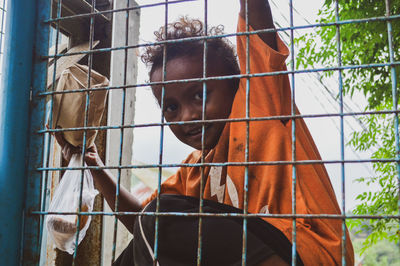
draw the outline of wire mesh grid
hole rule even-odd
[[[54,26],[56,33],[54,54],[41,53],[41,60],[52,60],[52,85],[49,90],[42,90],[33,96],[33,101],[43,104],[49,99],[45,115],[49,120],[44,120],[37,132],[46,144],[41,159],[41,165],[34,170],[41,176],[42,187],[47,189],[51,173],[69,170],[82,170],[81,183],[83,182],[84,170],[116,170],[115,206],[112,212],[102,211],[85,212],[81,210],[82,192],[81,188],[79,209],[75,212],[52,213],[47,211],[46,196],[45,189],[41,196],[41,208],[31,212],[43,218],[50,214],[78,215],[76,238],[75,242],[78,243],[80,217],[88,215],[95,216],[111,216],[115,218],[114,227],[112,261],[116,258],[117,225],[118,216],[155,216],[154,265],[158,262],[159,217],[168,216],[194,216],[199,218],[197,257],[197,266],[202,264],[203,237],[202,224],[204,217],[240,217],[243,221],[242,266],[247,264],[247,220],[257,217],[272,219],[292,220],[291,240],[292,244],[292,265],[296,265],[298,233],[297,235],[297,219],[336,219],[341,221],[341,264],[346,265],[347,238],[346,231],[346,220],[362,218],[369,219],[400,219],[399,215],[350,215],[346,213],[345,183],[346,179],[345,167],[352,164],[382,162],[396,164],[398,180],[400,180],[399,162],[398,101],[397,77],[396,68],[399,64],[394,55],[396,49],[393,44],[392,21],[399,19],[399,14],[390,14],[390,0],[385,1],[386,13],[379,17],[342,20],[340,16],[340,3],[335,0],[335,21],[295,26],[293,1],[289,1],[289,26],[272,29],[250,30],[248,7],[248,1],[244,1],[246,31],[219,35],[208,35],[208,1],[204,0],[204,36],[149,43],[129,44],[128,39],[130,11],[153,8],[159,6],[164,7],[165,32],[168,26],[168,10],[171,5],[183,5],[191,0],[167,1],[131,7],[128,0],[126,8],[97,10],[96,0],[87,1],[90,5],[90,12],[80,14],[62,15],[63,0],[52,1],[56,16],[42,18],[42,31],[46,32],[49,25]],[[199,188],[204,188],[207,179],[206,172],[210,167],[234,167],[239,166],[245,167],[243,188],[242,213],[203,213],[203,189],[199,189],[199,213],[159,212],[161,194],[157,193],[157,208],[155,212],[126,211],[119,208],[120,201],[121,171],[129,169],[158,168],[158,182],[157,191],[162,191],[161,182],[165,168],[200,168]],[[166,87],[172,84],[184,84],[197,82],[202,84],[202,110],[200,119],[189,121],[166,121],[163,112],[158,123],[129,124],[125,122],[126,94],[128,90],[139,89],[149,86],[161,86],[160,108],[164,111],[164,100]],[[83,131],[82,147],[86,147],[88,130],[104,131],[108,133],[114,130],[120,132],[119,139],[119,152],[117,165],[93,166],[86,166],[83,161],[81,167],[52,166],[50,160],[53,147],[49,144],[50,135],[59,132]],[[394,116],[396,158],[345,159],[345,118],[369,116],[375,114],[386,114]],[[300,165],[340,164],[341,168],[341,211],[335,214],[323,213],[297,213],[297,189],[299,180],[297,169]],[[346,112],[343,97],[343,72],[356,69],[383,68],[390,68],[393,100],[393,110]],[[251,180],[248,168],[262,166],[291,166],[291,192],[291,213],[250,213],[248,209],[249,187]],[[342,25],[370,23],[383,22],[387,24],[388,46],[388,58],[386,62],[365,64],[355,64],[347,65],[342,63],[342,39],[340,34]],[[328,160],[297,160],[297,120],[328,117],[339,118],[340,144],[340,159]],[[337,76],[339,96],[339,113],[299,114],[296,110],[296,76],[306,73],[323,73],[334,72]],[[337,63],[333,66],[305,69],[296,68],[296,49],[294,45],[295,31],[319,27],[335,27],[335,35]],[[251,161],[250,136],[251,124],[264,121],[278,121],[289,120],[291,127],[291,160]],[[291,80],[291,114],[268,115],[255,117],[251,116],[250,104],[252,91],[251,80],[255,78],[281,76],[286,74]],[[289,35],[290,39],[289,69],[270,72],[253,73],[250,67],[250,36],[270,32],[276,32]],[[244,160],[239,162],[228,161],[222,162],[211,162],[206,159],[206,126],[222,122],[230,124],[246,123],[246,131]],[[207,101],[207,85],[209,81],[224,81],[238,78],[245,81],[245,116],[240,118],[207,119],[206,107]],[[207,73],[209,41],[213,39],[244,35],[246,42],[246,68],[240,74],[208,77]],[[164,139],[165,126],[201,125],[201,156],[199,161],[194,163],[165,163],[164,152]],[[203,42],[202,77],[187,79],[167,80],[167,45],[178,43],[192,42],[199,41]],[[126,131],[148,127],[159,128],[160,133],[158,162],[153,164],[123,164],[124,135]],[[162,81],[131,84],[127,83],[128,63],[128,50],[159,45],[163,46]],[[56,94],[85,93],[84,122],[83,127],[64,128],[46,128],[46,123],[51,124],[52,119],[53,99]],[[122,91],[121,123],[117,125],[88,126],[90,104],[90,92],[105,91]],[[122,85],[91,88],[93,65],[93,55],[123,50],[123,81]],[[76,55],[87,56],[87,88],[65,91],[56,91],[58,62],[61,58]],[[96,19],[101,16],[114,15],[118,13],[126,14],[126,23],[118,27],[125,27],[125,45],[102,48],[94,48]],[[65,21],[72,21],[84,18],[89,19],[88,32],[88,50],[66,53],[60,51],[58,40],[62,30],[59,24]],[[82,159],[88,151],[82,148]],[[49,1],[42,1],[44,5],[49,6]],[[72,257],[76,259],[77,249]],[[41,232],[44,230],[41,222]]]

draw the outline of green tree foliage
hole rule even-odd
[[[381,241],[375,245],[373,249],[370,249],[361,255],[359,259],[361,263],[360,265],[371,266],[381,266],[400,265],[399,247],[395,243],[391,243],[387,241]],[[356,251],[362,248],[363,242],[358,240],[353,241],[353,245]]]
[[[375,18],[384,17],[386,13],[385,0],[339,0],[339,15],[340,21],[349,21],[354,20],[360,23],[348,23],[340,26],[341,59],[343,66],[364,66],[343,71],[343,92],[351,97],[355,91],[362,92],[368,101],[365,111],[372,111],[393,110],[392,85],[391,67],[387,66],[366,68],[365,66],[370,64],[383,64],[389,62],[389,54],[387,22]],[[398,176],[396,163],[378,162],[372,165],[376,176],[368,177],[361,177],[356,181],[379,187],[379,189],[360,194],[357,198],[361,203],[353,210],[353,214],[366,215],[399,215],[398,202],[399,198],[398,183]],[[393,114],[364,115],[361,119],[367,127],[363,130],[353,133],[352,137],[348,144],[354,147],[356,151],[372,151],[372,158],[379,159],[396,159],[394,118]],[[297,69],[305,68],[333,67],[338,66],[338,53],[336,37],[336,25],[317,27],[314,33],[304,35],[294,41],[300,49],[296,61]],[[398,227],[398,222],[390,219],[378,220],[373,219],[368,221],[354,220],[347,221],[350,228],[359,228],[370,233],[364,242],[362,252],[384,238],[398,244],[400,238]],[[335,1],[331,0],[326,0],[318,15],[318,23],[332,23],[336,20]],[[400,19],[392,19],[394,58],[395,62],[400,60]],[[400,0],[391,0],[390,15],[400,15]],[[323,73],[323,79],[332,76],[335,71],[328,71]],[[397,80],[400,81],[400,67],[396,65],[396,72]]]

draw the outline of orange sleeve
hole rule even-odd
[[[290,52],[277,33],[277,51],[271,48],[259,38],[257,34],[249,35],[249,43],[246,35],[238,35],[237,40],[237,50],[242,74],[251,74],[249,85],[250,117],[271,117],[291,114],[291,88],[287,73],[278,74],[287,70],[285,61]],[[334,219],[298,218],[297,249],[305,265],[336,265],[341,263],[341,255],[342,227],[341,220]],[[249,176],[253,177],[249,182],[249,212],[258,212],[265,204],[271,213],[291,213],[291,203],[292,169],[291,164],[249,167]],[[327,172],[323,164],[301,164],[296,167],[297,182],[296,187],[296,212],[300,214],[340,214],[340,210]],[[249,122],[249,147],[250,161],[292,161],[292,120],[284,124],[276,120]],[[296,161],[321,160],[319,152],[303,119],[296,119]],[[245,147],[246,139],[246,123],[231,123],[229,135],[230,140],[229,161],[244,162],[244,152],[238,152],[240,147]],[[246,102],[247,78],[242,78],[232,109],[231,118],[243,118],[246,114]],[[270,219],[269,222],[281,230],[291,240],[292,221],[285,219]],[[350,237],[346,228],[346,260],[349,265],[354,264],[354,254]],[[229,172],[230,177],[238,184],[243,184],[244,168]],[[243,18],[239,16],[238,32],[246,32],[246,24]],[[241,185],[237,185],[240,199],[244,193]],[[246,68],[249,60],[249,72]],[[296,107],[295,113],[300,114]],[[249,32],[254,30],[249,26]]]
[[[195,169],[184,167],[180,167],[177,172],[166,180],[161,184],[161,194],[169,194],[186,195],[188,194],[187,190],[187,185],[191,187],[187,179],[189,175],[188,171],[198,170],[198,168],[193,168]],[[187,164],[196,163],[200,157],[200,152],[196,150],[189,155],[182,163]],[[147,199],[142,202],[143,209],[150,201],[154,200],[157,196],[157,190],[155,190],[151,196]],[[199,185],[197,183],[191,186]]]
[[[241,35],[237,37],[237,49],[241,72],[242,74],[246,74],[247,59],[249,56],[249,74],[269,73],[261,77],[250,77],[250,104],[253,110],[250,110],[252,116],[265,116],[290,115],[290,101],[291,97],[290,89],[290,85],[286,74],[273,74],[273,72],[282,71],[286,71],[286,65],[285,61],[289,54],[289,50],[277,33],[276,35],[277,45],[277,51],[266,45],[257,34],[249,35],[249,53],[247,56],[247,35]],[[243,18],[239,15],[238,32],[246,32],[246,24]],[[242,77],[240,87],[238,93],[245,94],[246,86],[246,79]],[[250,25],[249,31],[253,31]]]
[[[183,188],[182,184],[180,170],[182,169],[179,169],[176,173],[167,179],[161,186],[161,193],[172,194],[183,194]],[[142,203],[142,207],[143,209],[146,205],[157,197],[157,190],[155,190],[150,197],[143,201]]]

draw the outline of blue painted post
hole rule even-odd
[[[30,91],[32,76],[33,51],[35,34],[36,5],[37,1],[13,0],[7,0],[7,8],[6,31],[0,94],[0,212],[2,216],[0,220],[0,250],[2,265],[19,265],[21,257],[21,242],[23,223],[23,212],[25,197],[25,191],[27,171],[27,161],[29,122],[29,109]]]
[[[48,55],[49,45],[49,34],[50,28],[49,24],[44,22],[49,19],[51,8],[51,1],[45,0],[36,0],[36,9],[35,38],[33,60],[31,94],[31,101],[29,113],[30,128],[29,129],[29,152],[27,172],[24,217],[24,230],[22,244],[23,255],[22,260],[22,265],[39,265],[42,233],[43,217],[37,214],[32,214],[32,212],[41,210],[41,193],[45,191],[42,187],[42,178],[43,172],[37,169],[45,165],[43,153],[44,153],[44,138],[43,133],[38,133],[45,126],[46,97],[40,96],[40,94],[46,92],[47,82],[47,60],[44,56]]]

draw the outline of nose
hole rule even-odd
[[[202,114],[201,107],[200,108],[197,106],[192,104],[188,104],[181,107],[181,121],[188,121],[199,120],[202,118]]]

